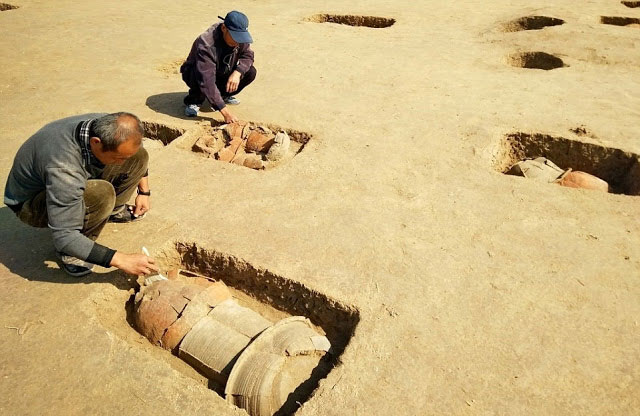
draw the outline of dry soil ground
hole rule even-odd
[[[188,129],[195,124],[180,115],[185,87],[175,69],[195,37],[231,7],[250,15],[258,80],[238,97],[244,102],[234,109],[242,119],[272,123],[312,133],[314,139],[288,164],[263,173],[208,160],[172,145],[151,150],[152,210],[144,221],[127,226],[108,224],[100,242],[124,251],[138,251],[143,244],[156,253],[177,239],[242,260],[318,292],[357,310],[360,320],[339,362],[298,415],[548,414],[640,414],[640,197],[544,186],[501,174],[493,168],[505,133],[540,133],[640,153],[640,31],[632,18],[627,26],[601,24],[601,16],[640,18],[640,8],[627,7],[616,0],[560,1],[511,0],[302,2],[286,0],[223,3],[156,0],[117,1],[7,0],[20,8],[0,12],[0,180],[3,184],[18,146],[45,123],[66,116],[97,111],[132,111],[147,120]],[[243,414],[206,387],[206,381],[182,362],[142,339],[127,323],[125,306],[133,287],[131,279],[107,269],[82,280],[67,279],[56,264],[48,231],[24,227],[5,206],[0,213],[0,413],[9,415],[166,414]],[[304,21],[316,13],[371,15],[397,19],[389,28],[371,28]],[[550,70],[520,68],[514,54],[538,51],[559,57],[566,66]],[[506,22],[533,15],[560,18],[566,23],[538,30],[504,31]],[[217,113],[204,112],[203,119],[220,117]]]

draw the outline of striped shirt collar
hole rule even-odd
[[[91,151],[90,142],[90,131],[91,125],[94,120],[88,120],[81,122],[78,126],[78,132],[77,136],[81,149],[83,160],[87,169],[91,166],[101,169],[105,167],[105,165],[99,161]]]

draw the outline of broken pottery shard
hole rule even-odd
[[[256,130],[253,130],[249,135],[247,141],[246,148],[248,151],[259,152],[264,152],[268,151],[271,146],[275,141],[275,139],[263,134]]]
[[[226,400],[244,409],[252,416],[270,416],[277,412],[288,414],[295,412],[298,403],[302,403],[312,391],[313,386],[303,384],[311,378],[313,370],[325,364],[321,360],[326,353],[328,341],[321,340],[315,337],[322,337],[313,328],[308,320],[302,317],[290,317],[280,321],[260,334],[242,353],[231,371],[225,390]],[[316,343],[322,348],[317,349]]]
[[[195,152],[203,153],[211,157],[222,148],[224,142],[222,140],[218,141],[212,136],[208,136],[198,139],[192,147],[192,150]]]
[[[245,371],[236,375],[233,383],[234,387],[233,392],[228,388],[229,382],[225,391],[225,395],[228,401],[237,406],[246,410],[252,416],[272,416],[281,406],[278,405],[280,392],[275,392],[278,397],[274,399],[274,381],[279,375],[285,364],[286,358],[280,355],[261,351],[256,351],[253,356],[252,366]],[[251,394],[244,394],[244,392],[251,392]],[[280,390],[278,385],[276,390]],[[293,392],[295,388],[288,392]]]
[[[228,134],[230,141],[234,141],[232,140],[237,139],[243,140],[243,132],[248,123],[239,121],[234,123],[228,124],[223,127],[224,131]]]
[[[290,139],[286,132],[280,132],[275,135],[274,141],[266,155],[266,160],[273,162],[279,161],[281,159],[286,155],[289,150],[290,144]]]
[[[225,148],[221,150],[216,154],[217,159],[224,162],[231,162],[236,154],[229,148]]]
[[[233,330],[250,338],[254,337],[273,324],[257,313],[250,309],[241,306],[232,300],[228,300],[221,303],[210,312],[209,316],[226,325]]]
[[[316,350],[320,350],[322,351],[329,352],[331,348],[331,345],[328,339],[324,336],[313,336],[312,335],[311,340]]]
[[[562,186],[576,188],[595,190],[606,192],[609,192],[609,186],[607,182],[593,175],[579,171],[571,171],[562,177],[557,183]]]
[[[179,356],[209,377],[224,383],[239,354],[250,344],[252,339],[266,329],[271,326],[271,322],[249,309],[241,306],[231,299],[227,299],[216,305],[208,315],[197,322],[184,338],[179,348]]]
[[[539,157],[534,159],[527,159],[519,162],[512,166],[506,174],[520,176],[544,182],[553,182],[563,174],[564,170],[560,168],[551,161],[543,157]]]
[[[240,153],[244,153],[243,146],[244,142],[241,138],[237,137],[232,139],[230,143],[224,148],[220,150],[217,154],[217,158],[222,161],[230,162],[236,158],[236,155]]]
[[[172,350],[180,343],[185,336],[199,320],[206,316],[211,310],[214,307],[220,303],[231,298],[231,294],[225,284],[221,282],[209,283],[209,286],[194,297],[186,306],[182,314],[166,331],[161,340],[164,348]]]
[[[251,338],[236,331],[210,316],[205,316],[187,333],[179,347],[179,357],[200,371],[208,377],[224,384],[238,356],[251,342]]]
[[[205,288],[200,286],[187,284],[170,280],[161,280],[155,282],[141,290],[136,297],[135,312],[135,323],[140,332],[149,339],[151,343],[162,345],[161,339],[167,329],[178,319],[188,303],[192,299]]]
[[[243,166],[244,162],[246,158],[246,154],[243,149],[239,149],[239,150],[235,155],[231,161],[231,163],[237,164],[238,165]]]
[[[264,163],[259,155],[251,153],[252,154],[246,154],[246,156],[243,162],[243,166],[253,169],[259,170],[264,168]]]
[[[187,333],[179,347],[179,357],[200,371],[208,377],[224,384],[238,356],[247,346],[251,342],[250,338],[232,330],[225,325],[208,316],[202,319]]]

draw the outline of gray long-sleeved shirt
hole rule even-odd
[[[180,71],[195,70],[198,74],[198,81],[200,89],[215,110],[219,110],[225,107],[221,93],[216,85],[216,78],[224,75],[228,76],[233,70],[237,70],[242,76],[250,69],[254,62],[254,53],[248,43],[240,44],[235,48],[229,47],[224,40],[221,28],[221,23],[216,23],[198,37],[194,42],[191,50]]]
[[[58,120],[46,125],[29,138],[20,148],[17,153],[5,187],[4,204],[14,206],[19,205],[31,199],[42,191],[46,191],[46,202],[49,227],[52,231],[54,246],[59,251],[93,263],[108,267],[115,251],[96,243],[82,234],[85,211],[83,194],[88,179],[94,179],[96,170],[84,157],[90,150],[79,138],[79,126],[83,122],[97,118],[105,114],[86,114]]]

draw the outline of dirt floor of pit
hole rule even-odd
[[[204,159],[171,145],[151,151],[152,210],[144,221],[129,226],[108,224],[99,241],[122,250],[138,251],[143,243],[153,252],[174,238],[192,241],[294,280],[360,310],[360,323],[341,360],[298,415],[553,414],[640,414],[640,198],[544,186],[494,171],[491,160],[505,133],[518,131],[574,138],[640,153],[637,128],[640,117],[640,30],[600,23],[600,16],[640,17],[639,11],[615,1],[537,1],[391,2],[380,0],[312,3],[278,0],[271,2],[236,1],[232,6],[250,16],[258,77],[240,96],[242,104],[232,109],[243,119],[276,124],[314,133],[314,139],[290,163],[269,172],[257,172]],[[0,414],[122,414],[241,415],[196,377],[141,339],[126,322],[125,305],[132,284],[110,270],[79,281],[67,278],[57,269],[48,231],[22,227],[7,207],[0,207]],[[120,2],[53,0],[14,0],[17,9],[0,12],[0,183],[4,183],[16,150],[26,138],[50,120],[85,112],[129,110],[142,118],[187,128],[194,122],[181,116],[184,87],[173,65],[186,55],[194,38],[227,9],[159,0]],[[303,21],[318,13],[388,17],[397,20],[391,28],[371,28]],[[508,56],[537,50],[559,57],[568,66],[548,71],[511,67]],[[564,25],[506,33],[503,25],[522,17],[537,15],[563,19]],[[578,125],[591,131],[593,138],[570,133]],[[204,111],[201,118],[220,117]]]

